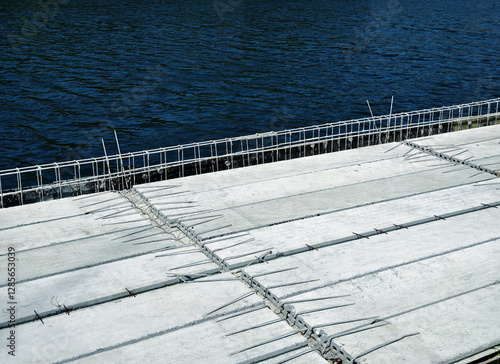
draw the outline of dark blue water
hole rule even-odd
[[[497,0],[416,1],[404,0],[214,0],[85,0],[5,1],[0,1],[0,169],[103,155],[101,139],[105,138],[109,154],[116,152],[113,130],[117,131],[124,152],[369,116],[366,99],[370,100],[375,114],[389,113],[391,95],[395,96],[394,112],[470,102],[499,96],[500,18]]]

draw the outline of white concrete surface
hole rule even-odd
[[[239,279],[238,273],[225,272],[177,229],[163,224],[147,207],[149,202],[174,224],[175,218],[201,239],[206,248],[229,264],[249,265],[243,270],[286,304],[285,308],[312,327],[322,340],[373,321],[376,316],[389,324],[332,338],[330,358],[338,356],[351,359],[384,343],[389,343],[356,359],[356,363],[451,363],[500,344],[500,277],[497,263],[500,259],[500,179],[475,167],[482,165],[492,169],[500,168],[500,125],[411,140],[417,145],[459,158],[472,166],[451,163],[443,158],[394,143],[161,182],[137,187],[138,194],[105,193],[0,210],[0,255],[6,263],[8,247],[16,248],[16,319],[16,357],[9,356],[6,349],[0,352],[1,363],[94,362],[133,363],[238,363],[261,359],[268,363],[325,363],[318,350],[294,357],[310,349],[307,340],[276,312],[264,307],[265,300]],[[7,338],[8,304],[0,309],[0,336]],[[232,335],[226,335],[277,319],[281,321]],[[265,263],[255,258],[272,249],[274,255]],[[3,278],[0,288],[7,292],[7,281]],[[263,308],[244,314],[246,308]],[[35,321],[35,310],[44,319]],[[241,351],[268,340],[266,344]],[[415,333],[396,342],[390,341]],[[71,310],[68,316],[62,305]]]
[[[119,260],[110,263],[97,265],[93,267],[75,270],[29,281],[18,284],[18,301],[24,303],[18,307],[17,318],[19,320],[33,315],[35,310],[40,314],[61,310],[56,305],[65,305],[69,307],[74,307],[85,303],[90,304],[111,299],[114,294],[126,293],[126,289],[136,292],[146,287],[164,284],[168,285],[173,284],[177,281],[166,273],[173,268],[205,260],[207,264],[194,266],[189,268],[190,274],[202,274],[209,270],[216,271],[220,268],[208,259],[205,255],[199,252],[191,252],[187,254],[164,257],[158,256],[172,252],[186,251],[191,248],[184,248],[180,250],[170,250],[142,255],[136,257]],[[0,326],[9,320],[7,313],[0,312]],[[182,273],[181,270],[171,272]]]
[[[181,214],[193,211],[206,211],[206,216],[222,214],[222,218],[194,227],[195,231],[205,238],[220,234],[260,228],[269,225],[319,214],[425,193],[487,180],[495,180],[494,176],[480,173],[476,170],[466,166],[456,165],[421,153],[411,158],[413,151],[407,147],[391,144],[316,156],[314,164],[322,167],[311,168],[303,167],[308,158],[274,163],[270,165],[259,165],[249,169],[233,170],[224,172],[184,178],[183,185],[168,191],[189,191],[189,194],[163,196],[161,191],[147,193],[147,197],[167,216],[177,217]],[[496,144],[491,144],[491,139],[496,140],[496,136],[490,131],[488,135],[488,144],[486,149],[494,149]],[[177,186],[176,180],[157,183],[162,186]],[[186,204],[164,204],[173,201],[184,201],[192,201],[186,210]],[[137,187],[141,191],[146,192],[148,187]],[[484,132],[480,135],[479,144],[484,138]],[[430,143],[431,139],[424,139],[420,142]],[[350,163],[348,156],[356,154]],[[359,155],[366,151],[364,160]],[[439,135],[440,140],[444,137]]]
[[[141,352],[143,346],[155,350],[169,362],[174,363],[183,362],[182,357],[191,358],[186,361],[203,363],[207,357],[218,358],[217,362],[232,362],[236,359],[244,359],[265,350],[277,349],[282,345],[293,344],[302,339],[299,334],[243,354],[232,356],[231,354],[261,341],[294,332],[287,324],[281,323],[259,331],[258,336],[252,334],[236,335],[226,338],[224,334],[237,329],[242,325],[262,321],[267,321],[277,317],[268,309],[261,310],[255,315],[244,315],[238,318],[216,323],[214,318],[263,303],[256,295],[252,295],[216,313],[207,317],[207,313],[246,293],[251,293],[247,287],[235,279],[231,281],[181,284],[139,295],[75,311],[68,315],[62,314],[44,319],[44,325],[39,321],[18,326],[18,336],[31,345],[22,346],[16,359],[22,362],[42,363],[51,362],[60,362],[81,357],[93,362],[103,362],[92,356],[103,351],[111,351],[125,347],[124,354],[135,351]],[[231,274],[223,274],[218,279],[231,278]],[[121,359],[127,361],[127,355]],[[159,340],[163,345],[157,346]]]

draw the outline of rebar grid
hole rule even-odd
[[[137,184],[254,165],[366,146],[386,143],[471,128],[492,125],[500,123],[500,98],[459,105],[364,118],[286,130],[174,146],[123,154],[11,169],[0,171],[0,208],[96,192],[127,189]]]

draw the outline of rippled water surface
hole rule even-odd
[[[468,1],[352,0],[152,0],[148,1],[116,0],[73,0],[33,1],[0,1],[0,126],[0,169],[103,155],[101,139],[105,139],[109,154],[116,152],[113,130],[117,131],[124,152],[369,116],[366,100],[370,100],[374,114],[388,114],[391,96],[395,96],[394,112],[475,101],[499,96],[500,18],[497,0]]]

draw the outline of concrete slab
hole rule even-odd
[[[394,143],[143,185],[123,193],[105,193],[0,210],[0,254],[6,259],[8,246],[16,247],[17,284],[16,333],[18,340],[15,358],[1,351],[1,362],[193,362],[242,363],[254,361],[308,363],[325,362],[319,350],[313,351],[307,345],[315,341],[329,359],[338,356],[360,363],[401,362],[452,362],[500,344],[499,280],[496,262],[500,259],[500,182],[493,174],[478,170],[476,166],[499,164],[500,125],[492,127],[415,139],[413,147]],[[211,257],[213,253],[225,263],[247,266],[243,271],[280,299],[284,306],[274,312],[265,306],[271,304],[240,280],[239,272],[221,273],[224,264]],[[424,147],[454,156],[471,165],[455,165],[438,154],[425,154]],[[297,318],[317,328],[299,335],[293,323]],[[8,311],[4,307],[0,313],[0,334],[7,335]],[[182,231],[202,241],[191,242]],[[257,258],[272,249],[273,254],[264,259]],[[35,310],[45,322],[35,319]],[[390,323],[373,322],[377,317]],[[74,311],[65,313],[62,304]]]
[[[0,232],[3,238],[1,244],[10,244],[16,247],[18,251],[33,249],[48,245],[52,245],[67,241],[90,238],[95,235],[104,237],[108,234],[119,233],[122,229],[151,226],[150,222],[143,220],[137,212],[134,216],[126,216],[116,215],[115,220],[103,220],[102,217],[113,212],[131,208],[131,204],[125,199],[115,193],[95,194],[85,199],[81,198],[59,200],[43,202],[31,205],[21,206],[0,210]],[[84,207],[91,203],[99,203],[104,201],[106,205],[95,205],[95,207]],[[120,210],[117,206],[111,207],[107,211],[102,209],[120,203]],[[125,223],[120,226],[107,224],[119,222]]]
[[[45,318],[43,324],[39,321],[17,326],[18,337],[31,344],[22,347],[16,355],[16,360],[29,363],[63,362],[68,359],[95,354],[102,350],[123,346],[161,336],[186,328],[192,327],[191,332],[199,332],[218,343],[223,337],[219,329],[216,337],[196,325],[211,321],[228,313],[232,313],[262,303],[261,299],[254,295],[250,295],[234,304],[207,317],[206,314],[233,299],[252,292],[238,280],[224,281],[215,282],[181,284],[131,297],[74,311],[69,315],[63,314]],[[288,325],[284,324],[263,333],[267,337],[278,336],[288,331],[293,332]],[[226,326],[235,329],[241,326],[239,322],[248,322],[249,318],[244,315],[240,320],[227,320]],[[234,340],[231,349],[245,348],[249,341],[239,338]],[[162,349],[156,346],[156,351],[163,351],[165,357],[173,355],[172,347]],[[180,336],[192,344],[185,348],[193,346],[196,342],[181,333]],[[3,363],[9,358],[4,350],[1,354]],[[167,338],[175,347],[180,347],[178,343]],[[7,329],[2,329],[0,333],[5,337]],[[227,273],[219,278],[232,278]],[[269,317],[276,317],[268,309]],[[262,310],[258,315],[264,315],[266,310]],[[215,325],[208,322],[209,327]],[[298,337],[294,340],[304,340]]]
[[[358,362],[377,363],[386,359],[388,355],[396,360],[412,362],[420,361],[436,363],[452,362],[481,350],[494,346],[498,343],[499,311],[497,301],[500,289],[498,284],[468,294],[434,304],[389,320],[389,325],[357,334],[346,336],[338,339],[339,347],[346,349],[350,348],[354,356],[358,355],[373,347],[395,339],[407,334],[420,333],[368,354]],[[484,312],[494,313],[486,316]],[[442,319],[444,313],[447,319]]]
[[[313,247],[317,244],[346,237],[352,237],[354,232],[360,233],[373,232],[375,228],[382,229],[398,224],[404,225],[410,222],[442,215],[472,208],[491,201],[494,186],[484,186],[480,188],[468,185],[434,192],[427,194],[421,194],[338,211],[315,217],[308,218],[248,231],[246,235],[236,234],[234,239],[208,241],[210,248],[218,250],[221,257],[225,258],[241,254],[245,252],[272,248],[277,251],[284,252],[305,247],[307,244]],[[233,261],[233,263],[244,261],[249,258],[242,257]],[[235,244],[245,241],[248,243],[239,245]]]
[[[190,197],[198,202],[189,208],[193,211],[206,211],[206,216],[221,215],[223,216],[193,229],[204,238],[258,228],[291,220],[369,204],[482,181],[491,180],[495,178],[487,174],[476,175],[477,171],[465,166],[455,168],[454,173],[445,173],[449,165],[434,168],[435,160],[416,165],[408,161],[391,159],[391,160],[363,164],[356,170],[349,166],[342,169],[275,180],[271,183],[256,182],[242,189],[238,186],[212,190],[199,192],[192,190]],[[184,211],[157,203],[166,200],[159,195],[149,200],[167,216],[179,217]],[[270,164],[266,167],[271,171],[274,165]],[[335,153],[331,155],[333,160]]]
[[[362,238],[340,244],[322,248],[318,251],[310,251],[295,255],[285,257],[269,262],[265,266],[259,265],[249,267],[245,270],[252,275],[256,275],[271,271],[283,269],[287,267],[300,267],[295,271],[282,275],[278,274],[266,276],[259,280],[266,286],[279,285],[289,281],[292,277],[301,277],[296,281],[321,278],[320,284],[328,284],[345,280],[416,261],[429,258],[495,240],[500,237],[500,225],[496,224],[500,213],[498,209],[490,209],[477,212],[473,214],[459,216],[442,221],[412,227],[374,236],[367,239]],[[300,288],[291,286],[277,290],[278,296],[296,291]],[[471,230],[475,231],[474,236],[466,233]]]
[[[319,279],[305,284],[286,286],[270,290],[286,301],[348,295],[343,297],[314,302],[301,303],[294,305],[296,313],[319,310],[302,316],[312,326],[356,320],[362,318],[386,318],[392,325],[333,340],[337,349],[355,356],[383,343],[414,331],[420,332],[419,336],[404,340],[406,347],[401,342],[391,350],[397,360],[413,362],[448,362],[497,344],[500,333],[498,329],[499,306],[494,303],[498,298],[498,279],[497,262],[500,257],[500,231],[497,227],[498,209],[489,209],[447,219],[440,224],[428,224],[356,241],[279,259],[264,266],[252,266],[245,270],[252,275],[265,287],[281,286],[287,283]],[[371,320],[323,327],[327,334],[331,335],[371,322]],[[383,349],[380,356],[372,354],[366,356],[368,362],[379,363],[388,353]],[[460,346],[460,353],[450,347],[450,335],[460,337],[462,342],[454,341],[454,345]],[[288,267],[298,267],[298,269],[279,274],[263,275],[266,271],[273,272]],[[488,291],[482,305],[476,295],[482,290]],[[481,321],[467,311],[482,312]],[[423,350],[419,340],[424,340],[431,350]],[[420,317],[421,312],[433,311],[423,321]],[[479,340],[464,340],[464,333]],[[443,301],[449,301],[446,309],[440,308]],[[334,306],[353,303],[345,308]],[[367,295],[372,297],[367,302],[363,302]],[[395,241],[394,245],[386,245],[390,241]],[[476,231],[472,236],[465,232]],[[460,312],[467,316],[460,319]]]
[[[257,348],[251,352],[231,356],[231,353],[260,340],[273,339],[272,335],[281,336],[288,331],[286,327],[274,327],[270,330],[263,331],[259,336],[255,336],[248,340],[224,338],[225,329],[210,321],[191,327],[187,327],[165,335],[159,336],[130,345],[122,346],[112,350],[105,350],[88,357],[72,361],[76,363],[94,363],[99,362],[128,363],[132,362],[151,363],[167,362],[172,363],[205,363],[209,362],[222,363],[233,363],[244,362],[246,358],[250,359],[255,355],[262,354],[268,351],[277,350],[286,345],[293,345],[301,340],[300,335],[287,338],[276,342],[272,342],[262,348]],[[324,359],[316,353],[312,353],[293,361],[293,363],[325,363]],[[294,355],[289,354],[276,359],[263,361],[265,363],[276,363]]]
[[[126,294],[127,289],[137,294],[143,291],[174,284],[179,281],[172,276],[168,276],[168,272],[182,273],[182,270],[174,270],[178,267],[205,261],[206,263],[189,267],[190,274],[200,274],[219,271],[219,267],[200,252],[194,252],[192,247],[178,249],[136,256],[108,263],[52,275],[44,278],[38,278],[17,284],[18,293],[17,298],[22,304],[17,309],[17,322],[32,320],[35,309],[42,317],[66,310],[63,306],[71,310],[115,300],[119,294]],[[0,312],[0,327],[6,327],[8,319],[7,312]],[[24,257],[20,256],[23,260],[18,264],[23,270],[25,265]],[[164,255],[175,253],[180,255]],[[182,252],[190,252],[185,254],[178,254]]]

